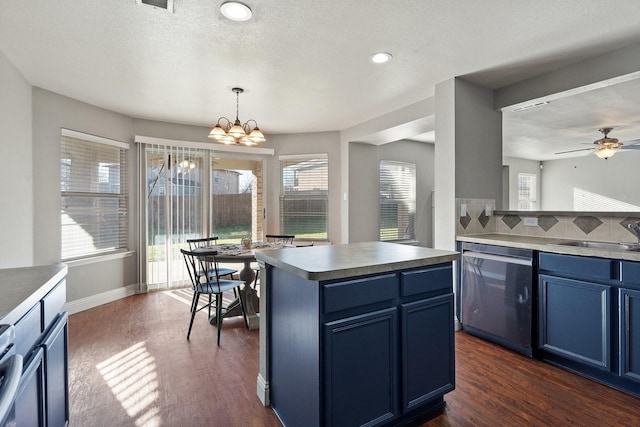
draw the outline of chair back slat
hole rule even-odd
[[[215,292],[220,292],[219,271],[218,262],[216,256],[218,251],[209,251],[205,253],[195,253],[189,250],[181,249],[192,283],[194,289],[199,285],[206,285],[207,287]],[[209,272],[214,270],[215,274],[205,274]]]
[[[218,236],[213,236],[209,237],[200,238],[192,239],[187,239],[186,241],[188,244],[191,251],[196,248],[201,247],[216,245],[219,238]]]
[[[266,234],[265,237],[267,242],[275,243],[279,243],[292,245],[295,238],[295,235],[282,235]]]

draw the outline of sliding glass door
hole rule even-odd
[[[186,247],[186,239],[202,236],[204,231],[203,222],[204,207],[203,194],[207,194],[208,168],[204,167],[206,154],[203,150],[155,145],[147,145],[146,150],[146,272],[146,282],[149,289],[165,288],[183,286],[188,278],[180,250]]]
[[[262,161],[258,160],[218,157],[213,157],[211,165],[212,174],[211,189],[211,206],[210,227],[212,234],[218,236],[221,242],[236,243],[245,237],[255,240],[261,240],[263,235],[262,170]]]
[[[145,261],[141,263],[144,276],[141,280],[149,290],[181,287],[189,284],[189,278],[179,249],[188,247],[186,239],[215,235],[219,236],[221,242],[238,243],[245,236],[259,241],[263,236],[262,171],[263,160],[222,157],[206,149],[145,144],[141,152],[144,166],[145,204],[140,204],[142,220],[141,224],[144,246],[142,256]]]

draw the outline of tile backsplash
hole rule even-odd
[[[638,238],[634,230],[628,229],[628,224],[640,221],[640,213],[626,214],[604,212],[600,213],[556,212],[495,211],[495,200],[489,199],[456,199],[457,231],[458,235],[493,233],[524,235],[555,238],[578,239],[613,242],[637,242]]]
[[[496,232],[496,218],[494,214],[496,205],[495,199],[456,199],[457,231],[458,235]]]

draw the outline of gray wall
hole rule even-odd
[[[349,185],[350,203],[349,242],[378,241],[379,235],[379,160],[391,160],[416,163],[416,221],[415,226],[416,238],[421,246],[432,247],[432,192],[434,188],[434,144],[404,140],[377,146],[359,143],[350,143],[349,158]]]
[[[275,155],[267,159],[266,173],[265,200],[267,214],[265,226],[265,233],[277,234],[279,230],[279,195],[280,191],[279,156],[284,155],[328,153],[329,167],[329,197],[328,220],[328,239],[335,244],[341,242],[340,211],[342,194],[341,187],[341,169],[340,141],[338,132],[321,132],[317,133],[288,134],[284,135],[268,135],[268,141],[262,146],[275,149]]]
[[[129,249],[136,250],[135,201],[137,197],[135,182],[135,147],[133,143],[133,122],[131,118],[38,88],[33,88],[33,134],[34,182],[34,230],[35,264],[50,264],[60,262],[61,237],[60,232],[60,138],[61,127],[120,141],[130,143],[129,158],[130,207],[129,214]],[[71,263],[67,280],[67,300],[72,301],[121,288],[137,282],[137,259],[134,255],[123,258],[112,259],[89,263]]]
[[[493,109],[494,99],[492,90],[475,85],[460,78],[453,78],[436,85],[436,131],[435,154],[435,207],[434,248],[455,250],[456,227],[455,198],[493,199],[499,204],[502,199],[502,114]]]
[[[0,51],[0,143],[0,159],[4,160],[0,171],[4,200],[0,213],[0,268],[32,266],[34,253],[33,242],[33,199],[32,116],[32,87]]]
[[[536,174],[537,178],[536,177],[538,196],[536,210],[542,209],[541,199],[542,195],[540,161],[509,157],[505,157],[503,160],[503,165],[508,166],[509,175],[508,180],[508,187],[503,188],[503,192],[507,194],[509,203],[501,208],[507,210],[517,210],[518,204],[518,173]]]
[[[570,211],[574,211],[574,189],[580,189],[618,201],[631,204],[635,206],[640,206],[640,190],[638,186],[640,179],[640,152],[633,150],[619,152],[614,156],[605,161],[592,154],[586,156],[569,159],[561,159],[543,162],[542,179],[542,204],[541,209]],[[610,208],[605,208],[604,210],[617,210]]]

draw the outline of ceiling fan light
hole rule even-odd
[[[607,159],[614,156],[616,152],[616,149],[610,148],[602,148],[596,151],[595,152],[596,156],[602,159]]]

